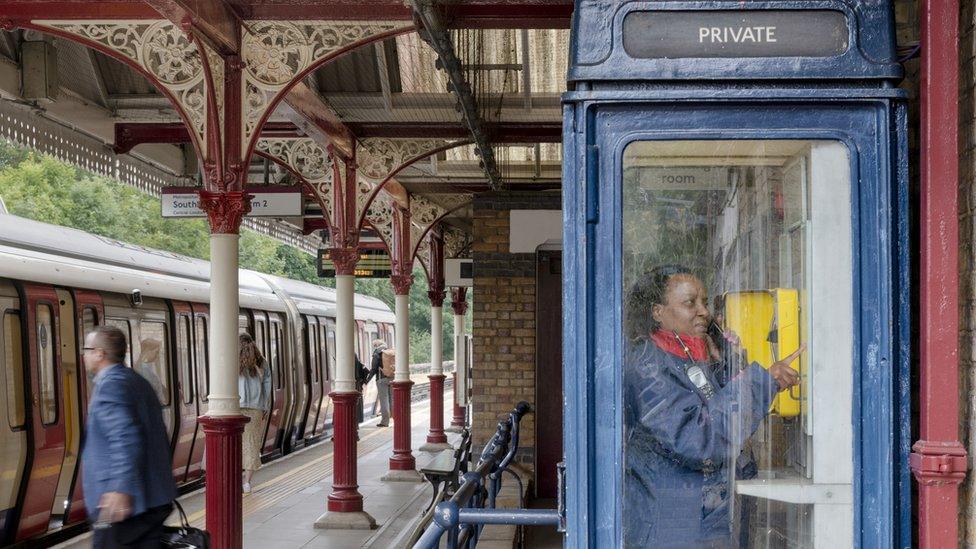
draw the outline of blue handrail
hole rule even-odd
[[[560,510],[495,509],[496,500],[502,484],[502,474],[507,471],[518,449],[520,420],[533,409],[527,402],[522,401],[509,413],[508,418],[500,422],[496,431],[483,450],[475,470],[462,475],[462,483],[451,499],[436,505],[432,521],[412,549],[433,549],[439,547],[442,536],[447,533],[447,548],[452,549],[462,547],[469,549],[476,547],[483,526],[489,524],[532,525],[553,525],[562,532],[564,527]],[[521,478],[509,471],[518,481],[521,504]]]

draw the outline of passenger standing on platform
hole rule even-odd
[[[239,335],[239,388],[241,412],[250,419],[245,425],[242,442],[243,492],[250,493],[252,475],[261,467],[261,451],[264,440],[264,423],[270,408],[272,395],[271,370],[251,336],[245,332]]]
[[[755,362],[732,374],[724,384],[715,377],[714,360],[722,358],[707,335],[710,319],[704,285],[690,270],[677,266],[664,266],[653,269],[634,284],[626,306],[631,344],[624,359],[625,425],[624,546],[629,547],[734,547],[742,543],[734,539],[730,519],[730,474],[743,478],[755,477],[756,465],[742,448],[767,415],[776,393],[799,383],[799,373],[788,366],[804,351],[805,347],[770,366],[768,371]]]
[[[355,374],[356,388],[359,395],[357,399],[356,410],[356,422],[357,426],[364,421],[364,405],[363,390],[369,379],[369,372],[358,358],[359,357],[354,357]]]
[[[94,375],[92,395],[88,410],[82,458],[83,491],[90,520],[94,521],[94,549],[124,547],[155,548],[161,546],[162,527],[172,508],[176,493],[171,467],[171,455],[160,403],[156,393],[148,381],[123,364],[127,346],[126,336],[115,326],[99,326],[87,335],[83,350],[84,365]]]
[[[368,384],[369,378],[375,378],[381,414],[381,420],[376,427],[385,427],[389,425],[390,413],[390,383],[392,376],[385,375],[383,365],[383,353],[387,348],[387,344],[382,339],[377,339],[372,342],[373,351],[371,362],[371,370],[367,382]],[[389,367],[386,372],[389,373]]]

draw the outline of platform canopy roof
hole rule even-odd
[[[21,1],[0,3],[0,97],[6,137],[37,146],[100,172],[96,161],[72,153],[68,142],[86,143],[107,164],[139,166],[140,185],[152,191],[166,184],[201,184],[200,147],[192,146],[196,109],[205,116],[191,78],[203,49],[212,68],[240,58],[245,81],[244,133],[257,132],[247,184],[304,184],[309,197],[305,218],[250,222],[253,226],[309,250],[314,248],[331,200],[321,195],[327,149],[356,160],[361,177],[359,202],[365,228],[388,236],[376,218],[390,213],[374,203],[408,204],[420,238],[428,226],[457,240],[471,234],[471,195],[488,190],[552,190],[560,188],[561,144],[560,95],[565,89],[572,0],[193,0]],[[56,70],[38,56],[36,42],[47,42],[55,53]],[[53,91],[37,93],[38,78],[56,79]],[[280,102],[269,100],[276,92],[285,95]]]

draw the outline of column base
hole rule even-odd
[[[461,433],[462,431],[462,427],[460,426],[450,425],[452,426],[445,427],[444,430],[445,433]]]
[[[419,451],[424,452],[433,453],[437,453],[446,450],[452,450],[455,448],[450,443],[444,442],[428,442],[419,447]]]
[[[370,515],[364,511],[352,512],[346,512],[328,511],[315,521],[314,528],[319,529],[360,530],[369,530],[377,528],[376,520]]]
[[[384,475],[380,480],[384,482],[419,482],[423,481],[422,475],[417,471],[413,469],[406,470],[391,470]]]
[[[198,421],[205,433],[205,459],[210,466],[206,468],[205,475],[207,486],[205,494],[206,528],[211,534],[211,547],[218,549],[231,549],[242,545],[243,527],[241,478],[242,462],[242,435],[249,418],[243,415],[221,416],[211,416],[199,416]]]

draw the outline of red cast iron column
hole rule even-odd
[[[959,0],[923,0],[921,30],[921,166],[920,357],[920,439],[913,446],[910,463],[918,485],[919,546],[925,549],[956,547],[958,542],[958,488],[965,478],[967,467],[966,450],[959,440],[958,363],[958,292],[958,106]]]
[[[360,395],[358,391],[348,392],[333,391],[329,395],[334,405],[333,426],[334,430],[333,447],[333,480],[332,491],[328,497],[327,511],[334,513],[357,513],[363,511],[363,497],[358,491],[357,439],[358,426],[355,408]],[[329,252],[335,266],[337,275],[353,275],[359,257],[357,248],[334,248]]]
[[[442,374],[432,374],[427,377],[429,377],[430,397],[431,401],[430,424],[430,429],[426,439],[428,443],[436,444],[447,443],[447,437],[444,431],[443,419],[444,413],[444,383],[447,375]]]
[[[454,389],[452,428],[463,429],[466,425],[466,412],[465,407],[459,405],[461,397],[458,392],[458,386],[457,371],[458,363],[456,360],[453,377]],[[466,293],[467,288],[461,287],[452,288],[452,302],[451,304],[454,314],[458,316],[464,316],[467,310]]]
[[[249,195],[239,191],[212,192],[200,191],[200,206],[208,215],[211,231],[212,276],[214,285],[222,282],[233,286],[229,299],[222,297],[220,306],[217,305],[217,295],[224,295],[225,288],[211,288],[211,345],[224,347],[233,344],[235,351],[227,354],[235,358],[233,364],[221,364],[214,360],[212,364],[214,378],[211,383],[210,410],[198,419],[205,432],[206,528],[211,536],[211,546],[215,549],[236,549],[242,547],[242,499],[241,482],[242,460],[242,434],[248,418],[239,413],[236,380],[232,382],[225,377],[232,374],[236,379],[236,352],[237,337],[236,322],[232,323],[233,333],[229,334],[218,328],[230,323],[225,305],[230,307],[236,318],[237,254],[237,235],[243,215],[250,209]],[[217,254],[220,249],[228,253]]]
[[[395,380],[391,382],[393,397],[394,439],[393,454],[389,461],[390,471],[414,471],[416,467],[416,462],[411,450],[411,412],[410,405],[411,389],[414,383],[410,379],[403,381]],[[412,282],[412,275],[391,275],[391,282],[396,296],[407,296]],[[398,333],[396,337],[402,337]]]
[[[443,373],[443,317],[442,308],[446,296],[443,267],[444,261],[444,246],[443,241],[439,234],[433,232],[429,235],[430,241],[429,289],[428,295],[431,305],[432,318],[431,351],[432,371],[429,376],[430,416],[429,432],[426,438],[427,446],[420,449],[428,448],[434,450],[441,445],[447,446],[447,437],[444,431],[444,381],[446,377]]]
[[[242,436],[245,424],[250,420],[245,416],[205,416],[198,417],[198,421],[202,426],[205,434],[206,484],[205,497],[206,519],[206,530],[211,534],[211,547],[215,549],[241,548],[243,543],[241,472],[242,468]]]

